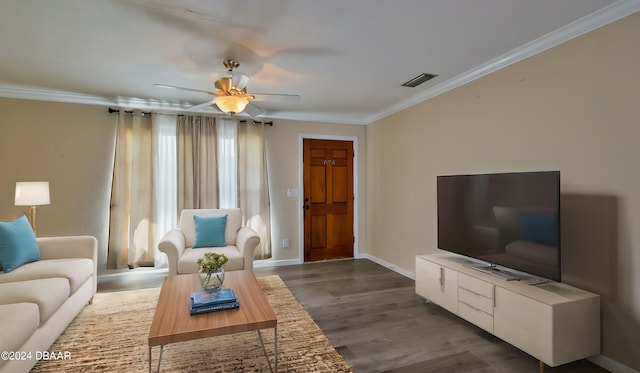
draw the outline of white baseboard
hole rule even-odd
[[[410,279],[415,280],[415,273],[404,269],[400,268],[393,264],[377,257],[367,254],[361,254],[358,258],[365,258],[396,272]]]
[[[364,253],[359,253],[353,258],[358,259],[367,259],[385,267],[415,281],[415,275],[413,272],[400,268],[393,264],[384,260],[368,254]],[[254,268],[260,268],[292,265],[303,264],[303,261],[299,259],[291,259],[279,260],[267,259],[265,260],[257,260],[253,263]]]
[[[267,259],[263,260],[256,260],[253,264],[254,268],[262,268],[269,267],[286,266],[291,265],[302,264],[303,262],[299,259],[290,259],[278,260],[270,259]]]
[[[640,372],[627,366],[621,363],[611,359],[602,355],[596,355],[587,359],[595,364],[613,373],[638,373]]]

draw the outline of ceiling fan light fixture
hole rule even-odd
[[[244,111],[248,104],[250,100],[246,97],[240,96],[219,96],[214,99],[214,102],[222,112],[235,114]]]

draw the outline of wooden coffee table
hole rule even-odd
[[[226,272],[223,287],[233,289],[240,304],[239,309],[227,310],[190,316],[190,296],[192,292],[202,290],[197,274],[168,276],[163,283],[148,337],[149,353],[149,369],[151,373],[152,357],[152,348],[160,345],[160,355],[158,361],[158,372],[160,367],[164,345],[174,343],[256,330],[271,371],[273,371],[262,337],[260,330],[274,328],[274,366],[277,373],[277,318],[261,289],[252,271],[243,270]]]

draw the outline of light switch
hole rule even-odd
[[[287,191],[287,197],[298,197],[298,190],[295,188],[288,188]]]

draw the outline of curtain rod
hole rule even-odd
[[[114,109],[110,107],[108,109],[109,114],[115,113],[119,113],[121,111],[118,109]],[[143,116],[147,115],[151,115],[151,112],[148,112],[140,111],[140,114]],[[124,113],[128,114],[132,114],[135,112],[133,111],[124,111]]]
[[[108,109],[109,114],[115,113],[119,113],[121,111],[118,109],[114,109],[110,107]],[[140,114],[143,116],[152,114],[152,112],[148,112],[140,111]],[[129,114],[134,114],[133,110],[129,111],[124,111],[124,113]],[[266,122],[263,124],[267,125],[272,126],[274,122]],[[187,115],[187,114],[175,114],[171,114],[179,117]],[[262,124],[262,122],[258,121],[253,121],[253,124]],[[211,117],[211,115],[202,115],[200,116],[207,117]],[[245,123],[246,121],[247,120],[242,120],[239,122]],[[161,115],[165,114],[159,113],[157,114]],[[189,115],[197,115],[195,114],[188,114]]]
[[[273,122],[267,122],[255,121],[254,119],[253,123],[254,125],[258,125],[263,124],[270,126],[273,126]],[[241,120],[238,122],[242,123],[246,123],[248,121],[246,120]]]

